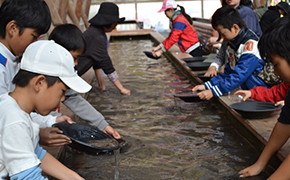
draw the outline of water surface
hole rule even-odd
[[[178,72],[165,57],[155,61],[144,56],[143,50],[150,50],[153,46],[150,40],[139,40],[137,41],[118,41],[110,43],[110,54],[121,81],[124,86],[132,91],[131,96],[123,96],[106,77],[106,83],[107,91],[102,93],[98,91],[97,82],[93,82],[94,89],[88,94],[88,100],[97,110],[101,112],[109,123],[119,132],[129,145],[120,151],[117,157],[120,161],[116,164],[116,156],[103,154],[96,156],[73,152],[68,147],[65,154],[66,158],[64,163],[88,180],[102,179],[139,180],[171,179],[176,180],[191,179],[204,180],[227,179],[239,179],[237,172],[251,164],[257,159],[259,154],[233,129],[223,113],[218,111],[213,103],[207,101],[192,103],[186,103],[178,99],[174,100],[172,93],[191,89],[188,79]],[[248,179],[266,179],[262,176]]]

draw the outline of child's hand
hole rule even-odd
[[[49,127],[47,128],[40,129],[39,134],[40,139],[39,142],[41,145],[50,146],[50,147],[55,146],[60,146],[71,143],[73,142],[66,136],[60,133],[64,133],[62,131],[55,127]]]
[[[251,98],[251,91],[249,90],[239,90],[233,94],[235,95],[239,95],[244,96],[243,99],[243,101],[245,101],[249,98]]]
[[[123,88],[120,90],[121,94],[126,95],[130,95],[131,93],[131,91],[129,89]]]
[[[197,91],[201,90],[201,91],[205,90],[205,86],[203,85],[199,85],[195,86],[192,90],[193,91]]]
[[[285,101],[284,100],[276,102],[275,106],[279,106],[280,105],[284,106],[285,105]]]
[[[64,115],[60,116],[57,116],[56,119],[56,123],[65,122],[69,122],[67,123],[71,124],[76,122],[72,121],[73,120],[69,117]]]
[[[209,100],[214,96],[212,90],[207,90],[203,91],[197,94],[198,96],[199,94],[200,99],[205,100]]]
[[[163,51],[164,50],[159,49],[159,50],[153,52],[153,56],[156,57],[160,57],[162,55]]]
[[[204,75],[205,76],[214,77],[212,76],[217,76],[217,71],[215,66],[210,66],[207,71]]]
[[[263,169],[264,168],[260,166],[255,163],[256,164],[252,164],[254,165],[248,167],[244,169],[239,172],[239,177],[245,178],[246,177],[258,175]]]
[[[116,139],[120,139],[121,137],[119,133],[113,128],[109,125],[102,131],[105,133],[115,138]]]

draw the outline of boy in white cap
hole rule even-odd
[[[84,93],[90,90],[91,86],[78,76],[74,68],[74,63],[73,58],[70,53],[66,49],[52,41],[44,40],[40,40],[29,45],[24,52],[20,66],[20,71],[14,76],[13,83],[17,86],[13,92],[2,94],[0,97],[0,130],[1,134],[0,139],[0,177],[14,179],[45,179],[42,175],[42,171],[47,174],[58,179],[84,179],[76,173],[66,167],[39,146],[38,141],[39,125],[30,118],[30,113],[35,110],[42,115],[46,115],[58,108],[60,104],[64,99],[64,94],[67,89],[70,88],[80,93]]]

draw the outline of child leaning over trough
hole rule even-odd
[[[12,82],[13,77],[15,76],[19,69],[19,57],[21,56],[28,45],[37,40],[40,34],[44,34],[49,30],[51,23],[51,17],[49,9],[44,0],[5,0],[0,7],[0,94],[13,91],[15,86]],[[45,142],[55,145],[62,145],[72,142],[67,136],[58,133],[62,133],[58,128],[50,127],[49,128],[40,129],[41,138],[40,139],[41,144],[46,145],[50,145]],[[70,118],[66,116],[59,116],[57,117],[49,115],[45,117],[33,112],[31,115],[33,119],[44,119],[48,122],[56,122],[66,121],[71,122]]]
[[[161,43],[156,47],[151,50],[151,51],[155,57],[159,57],[176,43],[178,43],[178,45],[181,51],[189,54],[192,56],[202,56],[203,54],[202,46],[201,45],[195,28],[192,22],[192,20],[190,16],[186,13],[184,7],[181,6],[176,4],[175,0],[164,0],[162,8],[157,13],[165,11],[164,12],[166,16],[172,23],[172,29],[168,37]]]
[[[69,88],[65,93],[65,99],[62,103],[65,105],[77,115],[88,122],[90,125],[94,126],[117,139],[121,138],[118,132],[108,124],[102,114],[97,111],[89,102],[76,92]],[[65,24],[56,26],[49,36],[49,40],[53,40],[60,45],[67,49],[71,54],[73,56],[75,65],[79,64],[78,63],[78,59],[86,50],[86,43],[82,33],[78,27],[72,24]]]
[[[258,47],[260,51],[261,57],[268,60],[273,64],[275,73],[280,76],[280,77],[285,83],[290,84],[290,35],[289,37],[290,31],[290,17],[287,16],[277,20],[272,24],[271,24],[263,34],[259,42]],[[285,104],[283,107],[277,122],[274,127],[270,137],[265,147],[257,161],[252,165],[244,169],[239,172],[241,178],[242,177],[253,176],[259,174],[266,166],[271,157],[286,143],[290,136],[290,91],[288,91],[285,100]],[[267,179],[270,180],[286,180],[290,179],[290,173],[289,169],[290,163],[290,158],[289,153],[286,158],[276,171]]]
[[[80,93],[84,93],[90,90],[91,86],[78,76],[74,68],[73,58],[69,52],[61,46],[52,41],[44,40],[40,40],[29,45],[26,49],[23,55],[19,71],[14,78],[13,82],[16,86],[15,90],[9,93],[5,93],[0,96],[0,130],[1,134],[0,139],[0,147],[1,151],[0,156],[0,176],[13,179],[46,179],[41,175],[42,171],[47,174],[58,179],[83,179],[76,173],[66,167],[39,146],[38,141],[39,125],[30,118],[30,113],[35,110],[42,115],[47,115],[52,111],[57,109],[64,98],[65,91],[70,88]]]
[[[220,73],[219,75],[214,77],[210,80],[201,85],[197,85],[192,89],[193,91],[204,90],[204,91],[198,93],[199,97],[204,100],[210,100],[214,95],[218,97],[235,89],[240,86],[244,89],[250,89],[256,86],[263,86],[267,87],[263,80],[258,77],[257,74],[262,71],[265,64],[265,62],[261,59],[257,48],[258,38],[251,30],[246,27],[239,13],[233,8],[229,6],[224,6],[226,7],[219,8],[214,14],[212,18],[212,27],[217,30],[227,44],[229,52],[228,58],[228,62],[226,65],[224,73]]]

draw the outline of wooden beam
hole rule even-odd
[[[69,0],[60,0],[59,3],[59,10],[58,8],[59,15],[63,23],[64,22],[65,24],[66,20],[66,19],[68,11]]]
[[[59,24],[63,24],[64,23],[60,17],[58,12],[57,8],[55,8],[54,2],[51,0],[45,0],[45,1],[47,4],[49,8],[51,13],[52,23],[55,25]]]

